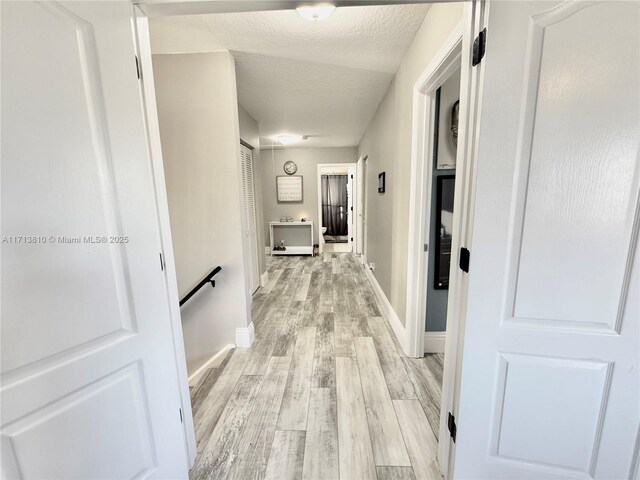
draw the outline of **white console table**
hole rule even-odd
[[[309,221],[303,222],[299,221],[289,222],[277,222],[273,221],[269,222],[270,232],[270,249],[271,255],[313,255],[313,222]],[[286,250],[274,250],[275,245],[280,243],[280,239],[285,240]],[[294,243],[290,244],[285,237],[288,232]]]

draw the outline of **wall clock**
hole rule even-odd
[[[297,169],[297,165],[292,161],[288,161],[284,164],[283,168],[285,173],[289,175],[292,175],[296,173]]]

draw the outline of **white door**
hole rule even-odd
[[[136,70],[132,7],[128,2],[71,2],[67,3],[1,2],[2,213],[1,328],[1,478],[48,479],[186,478],[188,471],[177,374],[165,283],[161,266],[159,233],[139,83]]]
[[[639,428],[640,268],[638,245],[640,167],[638,157],[640,126],[640,2],[516,2],[498,1],[491,4],[488,19],[482,117],[479,142],[475,215],[473,231],[457,434],[455,478],[492,479],[629,478]]]
[[[364,175],[364,158],[360,158],[357,163],[356,172],[356,186],[357,184],[356,193],[356,220],[355,218],[356,226],[356,246],[355,253],[359,254],[363,254],[363,240],[364,236],[363,233],[364,227],[363,223],[364,203],[364,181],[363,183]]]
[[[243,227],[247,241],[245,246],[246,252],[246,256],[249,260],[249,268],[250,294],[252,294],[260,287],[260,276],[258,254],[258,247],[256,219],[253,167],[252,150],[244,145],[241,145],[241,165],[243,196]]]

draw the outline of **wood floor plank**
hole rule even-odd
[[[265,475],[265,480],[299,480],[302,476],[303,465],[305,446],[305,431],[283,431],[277,430],[275,434],[269,458]]]
[[[240,439],[239,448],[240,461],[236,463],[235,468],[231,469],[227,477],[211,477],[213,478],[260,479],[264,478],[274,436],[277,419],[290,367],[291,357],[271,357],[252,410]]]
[[[392,399],[417,399],[417,397],[411,381],[408,376],[402,359],[395,347],[385,324],[386,321],[381,317],[370,317],[368,320],[368,325],[374,341],[380,362],[390,394]]]
[[[380,366],[373,340],[369,337],[359,337],[354,340],[368,422],[376,466],[411,466],[400,428],[395,413],[391,398],[386,385],[384,375]]]
[[[253,408],[262,377],[241,376],[212,434],[205,444],[202,453],[197,456],[194,466],[190,472],[190,480],[203,480],[211,478],[227,478],[229,472],[238,458],[239,440],[243,432],[247,420]]]
[[[366,412],[357,363],[354,358],[346,357],[336,357],[336,366],[337,408],[338,429],[339,465],[340,479],[376,479],[376,472]]]
[[[353,344],[353,333],[350,319],[347,317],[338,315],[334,319],[334,331],[335,353],[336,357],[351,357],[355,356],[355,352]]]
[[[224,369],[194,415],[194,424],[196,436],[196,443],[198,452],[202,451],[202,448],[210,436],[231,395],[236,384],[243,372],[249,356],[249,349],[236,348],[233,353]]]
[[[324,313],[318,316],[317,323],[315,349],[311,379],[311,387],[331,387],[335,388],[335,356],[334,333],[334,313]]]
[[[334,305],[333,296],[332,275],[331,262],[323,264],[322,272],[322,282],[320,292],[319,310],[323,312],[333,312]]]
[[[305,430],[307,422],[307,415],[313,363],[316,338],[316,327],[308,327],[299,330],[294,349],[290,371],[277,423],[278,429],[283,430]]]
[[[261,292],[266,294],[271,293],[271,292],[276,284],[277,284],[282,273],[282,269],[278,269],[273,271],[269,273],[269,279],[265,287],[264,286]]]
[[[409,358],[403,358],[407,372],[414,386],[415,391],[426,415],[434,435],[437,439],[439,434],[440,412],[441,386],[437,379],[438,378],[430,369],[428,365],[423,359]]]
[[[312,388],[310,394],[309,409],[306,436],[303,473],[302,478],[312,480],[322,479],[333,480],[339,478],[337,425],[336,420],[336,405],[335,388]]]
[[[377,480],[416,480],[416,478],[412,467],[400,466],[377,466]]]
[[[426,416],[419,401],[415,400],[393,400],[393,403],[409,455],[416,479],[421,480],[440,480],[441,478],[437,462],[437,441],[433,434]]]
[[[301,279],[296,292],[294,299],[298,301],[305,301],[307,297],[310,283],[311,281],[311,273],[307,273],[302,275]]]
[[[203,401],[205,399],[220,373],[221,373],[221,369],[215,368],[209,368],[203,375],[198,385],[190,389],[190,395],[192,410],[192,414],[195,415]]]

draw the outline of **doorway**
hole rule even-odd
[[[354,251],[356,231],[354,220],[354,194],[356,178],[356,163],[352,164],[318,164],[318,213],[319,249],[320,253],[345,253]]]
[[[454,212],[458,117],[460,92],[460,69],[458,69],[439,86],[435,93],[433,152],[431,159],[431,189],[429,211],[430,220],[428,230],[428,255],[425,316],[424,353],[444,353],[446,333],[447,309],[451,256],[453,218]]]

